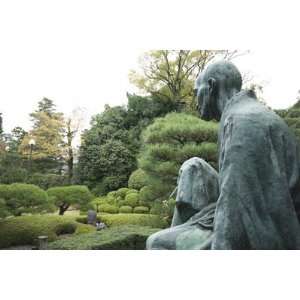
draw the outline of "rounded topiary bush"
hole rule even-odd
[[[126,196],[131,193],[136,193],[140,192],[136,189],[129,189],[126,194]]]
[[[133,212],[136,213],[145,214],[149,213],[149,208],[144,206],[138,206],[134,208]]]
[[[71,234],[72,234],[76,231],[77,225],[75,223],[71,222],[69,223],[62,223],[57,225],[55,229],[55,231],[56,235]]]
[[[6,206],[9,212],[14,215],[20,215],[23,213],[33,213],[51,210],[51,206],[48,200],[48,196],[46,192],[37,186],[31,184],[16,183],[9,185],[0,185],[0,198],[3,198],[5,200]]]
[[[132,173],[129,178],[128,182],[128,186],[129,188],[139,190],[148,184],[147,176],[145,172],[141,169],[138,169]]]
[[[99,206],[99,210],[100,214],[101,212],[105,213],[116,214],[119,212],[119,208],[117,206],[108,204],[104,204]]]
[[[130,189],[128,188],[121,188],[117,190],[116,193],[116,197],[122,197],[120,198],[124,199],[127,193]]]
[[[119,213],[132,213],[133,208],[130,206],[121,206],[119,209]]]
[[[150,202],[154,201],[157,197],[157,193],[155,191],[153,187],[149,186],[144,186],[140,191],[139,196],[141,201],[146,202]]]
[[[125,205],[132,206],[130,207],[135,207],[139,205],[139,194],[137,193],[131,193],[127,195],[126,195],[125,199],[123,203]]]

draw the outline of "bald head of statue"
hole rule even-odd
[[[209,120],[213,119],[220,120],[222,113],[227,102],[237,93],[241,90],[242,84],[242,79],[241,74],[234,64],[230,62],[226,61],[220,61],[210,65],[200,74],[196,80],[195,85],[195,89],[197,97],[197,107],[201,117],[205,120]]]

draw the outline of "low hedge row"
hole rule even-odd
[[[168,227],[168,223],[158,215],[144,214],[124,213],[120,213],[118,214],[102,214],[97,216],[98,220],[103,222],[109,227],[120,226],[125,225],[129,225],[148,226],[154,228],[164,228]],[[87,223],[87,217],[85,216],[81,216],[76,218],[76,221],[85,224]]]
[[[74,249],[83,250],[141,250],[145,249],[146,239],[152,234],[160,230],[159,228],[155,228],[140,226],[128,225],[126,226],[118,226],[102,230],[97,232],[79,235],[80,236],[74,236],[64,239],[59,240],[49,244],[49,249],[64,250],[76,250]]]
[[[47,234],[49,241],[53,241],[57,239],[59,235],[68,233],[69,234],[73,233],[77,234],[95,231],[94,227],[80,223],[74,220],[75,217],[49,215],[30,215],[26,216],[21,216],[0,220],[0,249],[14,246],[29,245],[34,245],[38,236]]]

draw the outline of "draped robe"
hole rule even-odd
[[[214,235],[212,243],[212,249],[300,249],[300,229],[297,212],[299,211],[300,197],[299,155],[297,142],[287,126],[282,119],[263,104],[257,101],[252,91],[242,91],[233,97],[227,104],[223,112],[220,124],[219,141],[219,187],[220,193],[217,203],[214,224]]]

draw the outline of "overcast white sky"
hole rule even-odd
[[[1,1],[0,8],[0,31],[1,35],[0,56],[0,110],[3,114],[4,120],[4,128],[6,132],[17,126],[21,126],[28,130],[30,126],[29,113],[34,110],[38,101],[44,97],[54,100],[59,110],[68,115],[75,107],[82,107],[86,109],[88,118],[92,115],[102,111],[105,103],[112,105],[126,104],[126,92],[134,91],[128,80],[129,69],[136,68],[138,56],[142,51],[157,47],[156,40],[151,48],[151,40],[156,38],[146,30],[139,30],[139,26],[144,16],[122,14],[122,3],[115,7],[113,2],[110,7],[103,9],[96,6],[95,1],[17,1]],[[284,60],[273,59],[283,54],[281,48],[265,49],[264,45],[255,45],[250,54],[239,58],[234,62],[243,71],[251,71],[257,81],[266,83],[263,95],[268,105],[274,108],[286,108],[294,103],[300,86],[298,71],[300,67],[299,51],[290,49]],[[113,27],[113,22],[107,13],[107,9],[122,21]],[[122,22],[128,17],[131,21],[128,27],[122,28]],[[189,48],[183,38],[180,48]],[[141,40],[147,39],[147,49]],[[165,49],[165,43],[161,43],[161,49]]]

